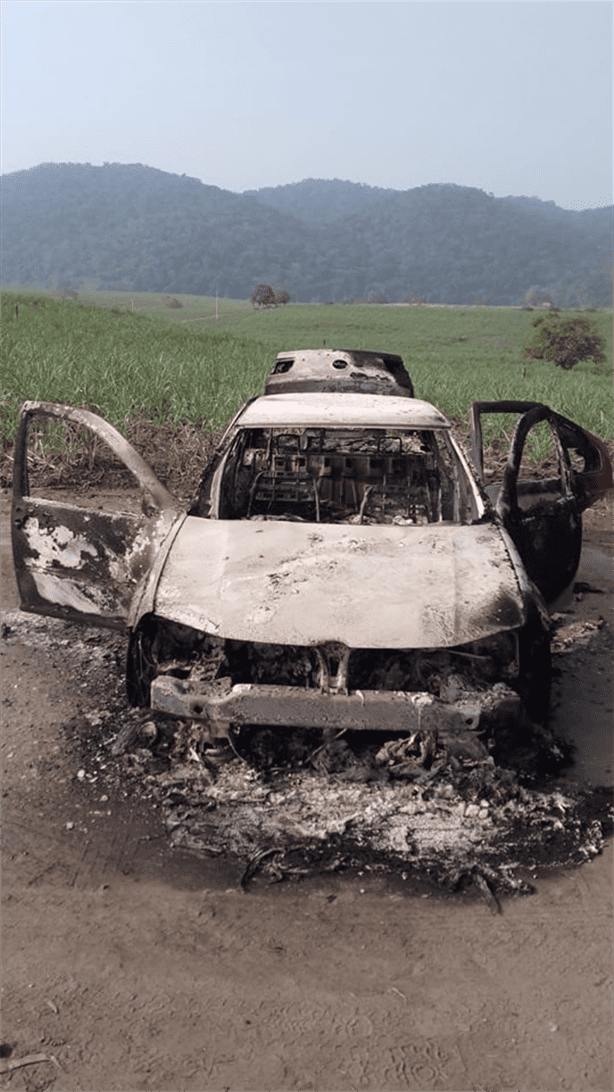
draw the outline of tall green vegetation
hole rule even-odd
[[[149,296],[150,310],[143,310],[148,298],[139,296],[132,311],[132,296],[99,296],[111,309],[73,300],[63,302],[39,295],[4,292],[3,299],[2,441],[6,445],[13,439],[20,404],[27,399],[62,401],[94,408],[124,432],[132,418],[143,416],[154,423],[195,425],[207,431],[219,430],[246,399],[259,392],[278,352],[305,347],[358,348],[400,353],[413,379],[417,396],[433,403],[451,418],[465,421],[472,399],[517,399],[542,401],[605,438],[612,436],[611,367],[595,360],[577,364],[572,372],[555,368],[546,360],[527,361],[522,349],[532,331],[532,313],[512,309],[319,305],[291,305],[281,308],[252,310],[248,303],[220,299],[215,322],[215,301],[179,296],[183,308],[171,309]],[[612,354],[611,313],[601,312],[590,318]],[[498,418],[491,423],[490,437],[510,428],[510,422]]]
[[[95,307],[3,292],[2,438],[5,442],[13,436],[20,404],[27,399],[59,401],[93,408],[121,429],[131,417],[144,414],[154,422],[197,422],[209,430],[218,429],[243,401],[260,388],[271,356],[265,346],[228,332],[197,329],[192,324],[178,325],[158,323],[131,311],[114,313]]]

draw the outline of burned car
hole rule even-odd
[[[263,395],[249,399],[231,422],[186,512],[122,436],[96,414],[54,403],[25,403],[16,442],[12,528],[15,569],[23,609],[91,624],[128,629],[127,686],[131,703],[201,723],[203,739],[227,738],[245,756],[260,733],[280,742],[297,732],[336,733],[434,734],[452,747],[473,743],[487,753],[501,733],[527,722],[543,722],[548,711],[550,664],[548,608],[573,580],[581,555],[581,511],[612,486],[612,470],[601,440],[543,404],[530,402],[476,402],[470,413],[473,466],[444,414],[416,396],[400,356],[346,350],[303,350],[280,353]],[[132,472],[144,496],[140,512],[99,510],[37,496],[29,488],[29,436],[41,418],[85,429],[96,445],[107,445]],[[483,468],[482,418],[495,412],[519,416],[502,478],[488,483]],[[546,475],[520,473],[527,441],[537,426],[550,430],[555,460]]]

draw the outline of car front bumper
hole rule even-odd
[[[500,682],[483,692],[474,691],[453,702],[444,701],[426,692],[414,692],[374,690],[330,693],[314,689],[286,686],[246,684],[235,684],[223,679],[207,685],[162,674],[151,684],[151,707],[160,712],[185,718],[208,722],[213,736],[225,737],[229,726],[260,725],[281,728],[315,728],[324,730],[379,731],[393,732],[436,731],[440,738],[455,738],[466,733],[489,732],[501,724],[519,723],[521,716],[521,701],[516,693]]]

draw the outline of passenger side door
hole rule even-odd
[[[482,483],[518,550],[529,576],[541,591],[547,602],[552,602],[573,580],[579,564],[582,540],[582,512],[612,487],[612,468],[605,445],[598,437],[541,403],[529,402],[501,401],[497,402],[473,402],[470,412],[470,426],[473,460]],[[484,466],[482,415],[495,414],[519,414],[511,439],[507,460],[501,474],[488,479]],[[544,431],[551,436],[550,450],[543,458],[540,471],[536,470],[529,457],[529,448],[539,429],[543,432],[538,442],[543,445]]]

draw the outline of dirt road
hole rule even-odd
[[[500,916],[469,892],[445,897],[401,877],[373,874],[316,877],[274,885],[257,876],[244,893],[238,866],[170,849],[155,800],[132,795],[131,782],[106,782],[84,768],[83,733],[122,688],[121,641],[84,637],[87,656],[73,655],[70,633],[46,644],[44,620],[11,636],[11,613],[17,606],[3,521],[2,592],[5,626],[2,643],[3,942],[2,1088],[63,1092],[256,1090],[449,1089],[595,1092],[612,1088],[612,846],[584,866],[554,875],[536,873],[534,896],[504,900]],[[585,645],[580,641],[558,655],[554,714],[559,728],[578,745],[577,763],[570,776],[612,785],[611,726],[611,657],[607,640]],[[614,584],[611,565],[611,508],[604,504],[587,516],[586,546],[578,580],[596,589],[564,604],[568,625],[604,617],[609,631]]]

